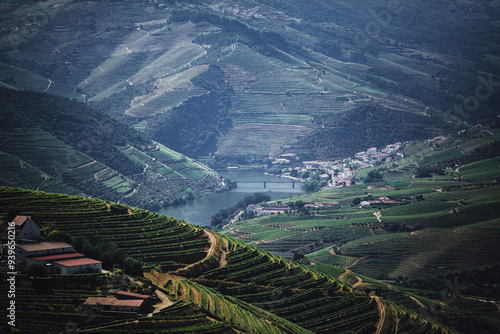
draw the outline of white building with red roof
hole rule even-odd
[[[85,257],[81,258],[55,261],[52,264],[53,267],[52,272],[56,274],[69,275],[67,274],[90,273],[98,273],[102,272],[102,262],[97,260],[92,259]]]
[[[67,243],[58,241],[49,241],[47,242],[31,243],[25,244],[21,244],[17,245],[16,257],[18,261],[26,261],[26,258],[30,257],[34,257],[52,255],[67,253],[73,252],[73,246]]]
[[[66,274],[87,273],[91,272],[96,273],[102,272],[102,262],[97,260],[91,259],[80,253],[75,252],[73,246],[65,242],[55,241],[48,241],[46,242],[38,242],[18,243],[16,246],[16,261],[21,271],[26,272],[30,266],[38,264],[44,267],[46,273],[55,274]],[[40,228],[30,216],[23,216],[19,215],[13,220],[16,238],[29,239],[37,239],[41,237]],[[3,224],[0,232],[5,233],[12,229],[12,223],[10,224]]]
[[[77,252],[72,252],[70,253],[59,254],[51,255],[47,255],[31,257],[26,258],[26,266],[28,267],[34,264],[38,264],[45,265],[49,264],[55,261],[59,261],[73,259],[86,257],[82,254]]]
[[[85,305],[96,307],[103,312],[132,312],[136,313],[141,311],[145,306],[147,302],[143,299],[130,299],[126,300],[110,297],[88,297],[84,304]]]
[[[30,216],[26,216],[18,215],[13,220],[16,238],[25,239],[36,239],[40,238],[41,234],[40,232],[40,228],[36,222]],[[1,227],[1,235],[6,235],[9,224],[5,222]]]
[[[43,242],[27,244],[20,244],[16,246],[16,257],[21,269],[25,271],[31,266],[37,264],[44,266],[46,272],[52,274],[61,274],[94,273],[98,273],[102,272],[102,262],[100,261],[88,258],[83,254],[74,252],[73,246],[65,242],[53,241]]]

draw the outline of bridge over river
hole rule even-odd
[[[287,178],[279,178],[264,174],[263,170],[257,171],[251,170],[249,171],[240,170],[236,171],[220,171],[219,174],[230,179],[236,183],[237,187],[227,191],[218,192],[195,198],[181,205],[173,206],[159,210],[160,213],[182,219],[190,223],[203,226],[210,225],[212,216],[221,210],[233,206],[245,197],[253,194],[257,192],[264,192],[270,196],[272,200],[279,200],[285,198],[289,198],[303,193],[300,181]]]
[[[293,189],[295,188],[295,184],[301,182],[297,181],[288,179],[277,179],[276,181],[262,180],[244,180],[234,181],[232,182],[233,186],[237,187],[243,185],[251,185],[256,186],[259,184],[261,184],[265,190],[270,183],[273,186],[277,184],[286,186],[281,188],[287,188],[289,187]]]

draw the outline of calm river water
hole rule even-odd
[[[169,216],[184,220],[189,223],[203,226],[210,225],[211,217],[220,210],[233,206],[241,199],[256,192],[262,192],[267,194],[274,200],[291,197],[293,195],[302,193],[301,182],[295,182],[295,187],[293,187],[292,180],[265,175],[262,171],[229,170],[227,171],[218,171],[221,176],[229,177],[233,181],[237,181],[237,188],[232,190],[208,195],[188,201],[186,204],[159,210],[159,213]],[[266,188],[264,188],[264,181],[266,181]]]

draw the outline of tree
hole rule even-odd
[[[222,224],[223,219],[224,219],[220,213],[216,213],[216,214],[212,216],[211,222],[211,226],[213,226],[214,227],[219,225]]]
[[[254,193],[253,197],[253,201],[250,203],[249,204],[253,203],[257,204],[258,203],[269,201],[271,200],[271,197],[267,194],[260,192],[256,192],[258,193]]]
[[[383,181],[383,177],[381,173],[377,171],[371,170],[373,171],[368,172],[367,176],[364,181],[364,183],[372,183],[376,182]]]
[[[47,236],[45,238],[46,241],[60,241],[65,242],[70,244],[72,243],[72,239],[70,235],[66,232],[64,231],[54,230],[50,232],[49,232]]]
[[[127,257],[123,262],[124,269],[127,274],[136,275],[141,275],[142,273],[142,263],[139,261],[131,257]]]
[[[302,188],[307,194],[317,191],[319,188],[319,182],[316,180],[309,180],[302,184]]]
[[[193,199],[195,196],[194,191],[190,188],[189,187],[184,190],[184,193],[187,199]]]

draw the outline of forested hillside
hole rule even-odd
[[[415,140],[421,140],[432,137],[446,130],[451,131],[453,127],[443,122],[434,120],[428,117],[421,115],[402,112],[380,106],[362,106],[337,115],[324,114],[314,117],[313,121],[321,129],[309,134],[296,146],[296,150],[303,156],[307,158],[314,158],[311,152],[327,157],[334,157],[353,156],[358,152],[362,151],[369,147],[382,147],[388,143],[400,142],[402,137],[408,141]]]

